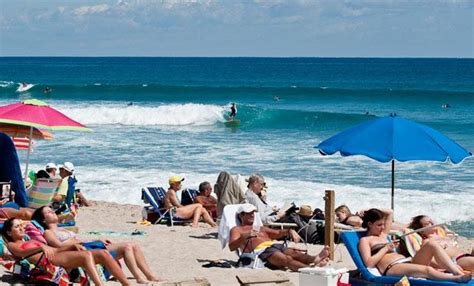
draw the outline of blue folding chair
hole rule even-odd
[[[195,203],[196,198],[198,194],[198,192],[196,189],[188,188],[182,191],[181,204],[183,205],[187,205]]]
[[[395,276],[378,276],[374,274],[367,268],[363,262],[362,258],[359,253],[358,246],[360,238],[366,235],[365,231],[360,232],[352,231],[341,232],[341,237],[347,249],[359,271],[363,279],[367,281],[371,285],[392,285],[398,282],[403,277]],[[469,283],[460,283],[448,281],[428,280],[430,279],[414,278],[412,277],[407,279],[409,279],[410,285],[417,285],[438,286],[453,285],[462,286],[460,285],[470,286],[474,286],[474,281],[470,281]],[[351,280],[354,278],[350,278],[350,282],[354,285],[361,281],[357,279]]]
[[[166,208],[160,207],[162,205],[166,192],[162,187],[147,187],[142,189],[142,199],[145,203],[150,205],[145,207],[148,211],[152,211],[157,214],[158,218],[153,224],[157,224],[161,222],[165,222],[169,225],[173,226],[176,223],[191,223],[192,221],[188,219],[184,219],[177,217],[173,217],[171,210]]]

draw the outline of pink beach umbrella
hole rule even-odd
[[[50,106],[44,102],[36,99],[32,99],[4,106],[0,106],[0,123],[5,123],[13,125],[27,126],[31,128],[28,137],[30,141],[27,155],[25,173],[26,178],[28,171],[29,158],[31,150],[31,140],[33,137],[33,129],[35,128],[53,130],[59,130],[92,131],[82,124],[68,117]]]

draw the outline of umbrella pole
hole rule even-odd
[[[391,161],[392,169],[391,186],[391,208],[393,212],[394,210],[394,193],[395,175],[395,160],[393,160]]]
[[[26,160],[25,175],[24,177],[25,183],[28,176],[28,170],[29,160],[31,149],[33,133],[33,128],[32,126],[30,127],[29,142],[27,156]]]

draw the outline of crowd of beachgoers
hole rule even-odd
[[[169,225],[188,224],[197,229],[205,223],[208,230],[218,232],[217,237],[220,243],[239,255],[235,267],[255,267],[257,262],[271,269],[296,271],[308,267],[327,267],[331,255],[329,246],[325,246],[313,255],[288,245],[288,241],[324,244],[324,228],[317,224],[323,222],[326,214],[308,205],[281,207],[271,206],[267,201],[268,190],[264,177],[257,173],[244,178],[222,171],[214,185],[206,181],[201,183],[197,190],[182,188],[183,177],[176,175],[169,177],[169,188],[146,188],[142,190],[142,197],[146,205],[143,210],[142,219],[136,223],[145,226],[162,222]],[[0,217],[4,220],[1,232],[3,237],[2,256],[11,271],[30,281],[48,280],[63,286],[72,281],[84,283],[88,280],[96,285],[102,285],[111,278],[123,285],[131,285],[124,271],[125,266],[138,284],[163,281],[161,277],[154,273],[141,246],[131,241],[111,242],[109,237],[88,241],[79,239],[75,223],[83,208],[92,205],[76,187],[75,166],[70,161],[59,165],[48,163],[43,170],[32,172],[26,183],[29,198],[33,201],[42,182],[54,183],[49,202],[34,209],[18,206],[11,197],[1,200]],[[393,221],[393,212],[388,209],[366,209],[353,214],[346,205],[341,205],[332,212],[339,226],[344,225],[344,231],[366,230],[358,245],[358,252],[365,266],[384,276],[404,276],[437,280],[447,280],[465,283],[471,280],[474,269],[474,250],[467,252],[457,245],[457,236],[443,224],[435,224],[428,215],[415,216],[409,224]],[[229,262],[211,261],[203,267],[232,267]]]

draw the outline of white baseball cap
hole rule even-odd
[[[59,167],[62,168],[71,173],[71,174],[74,173],[75,168],[73,164],[74,163],[68,162],[64,162],[64,164]]]
[[[239,208],[237,212],[238,214],[245,213],[251,213],[257,211],[257,209],[254,205],[247,203],[246,204],[242,204]]]
[[[56,164],[51,162],[47,164],[46,163],[45,169],[55,169],[57,170],[58,168]]]

